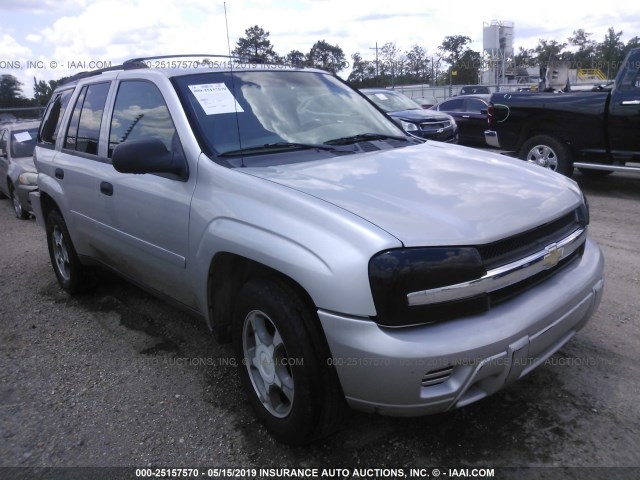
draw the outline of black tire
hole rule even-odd
[[[609,175],[614,172],[611,170],[597,170],[593,169],[579,168],[580,173],[585,177],[595,179],[603,178]]]
[[[14,213],[17,218],[21,220],[27,220],[30,216],[28,212],[24,210],[22,206],[18,196],[15,191],[15,188],[10,183],[9,188],[10,198],[14,209]]]
[[[235,303],[233,327],[233,341],[243,387],[250,403],[261,421],[276,439],[286,444],[297,445],[305,444],[334,432],[344,418],[346,403],[334,368],[328,362],[328,350],[315,313],[291,287],[276,278],[250,280],[240,289]]]
[[[531,162],[552,170],[569,177],[573,174],[573,165],[570,152],[567,146],[551,136],[545,135],[536,135],[525,142],[522,147],[519,154],[520,159]]]
[[[63,217],[57,210],[53,210],[47,215],[46,226],[46,233],[49,252],[52,265],[58,281],[61,287],[70,294],[75,294],[85,291],[93,286],[93,278],[91,274],[91,270],[80,262],[77,255]]]

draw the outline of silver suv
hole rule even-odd
[[[38,221],[45,228],[53,268],[61,287],[71,294],[86,289],[91,266],[104,266],[203,318],[219,342],[233,341],[247,398],[272,435],[286,443],[304,443],[328,434],[340,424],[346,406],[387,415],[412,416],[445,411],[480,400],[539,366],[584,326],[602,298],[603,260],[599,247],[587,236],[588,206],[575,182],[539,167],[494,154],[406,136],[393,121],[338,78],[323,71],[237,63],[176,70],[148,68],[139,58],[112,69],[83,74],[56,90],[42,120],[35,153],[39,191],[31,194]]]

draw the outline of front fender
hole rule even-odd
[[[214,257],[219,253],[230,253],[268,267],[287,276],[304,288],[319,308],[361,316],[374,316],[375,310],[369,284],[367,267],[370,256],[344,241],[336,242],[335,236],[331,240],[334,251],[330,258],[323,258],[322,252],[314,251],[311,247],[260,226],[253,225],[229,218],[219,218],[209,224],[202,235],[195,254],[194,263],[194,284],[198,291],[197,295],[200,311],[207,312],[207,288],[209,268]],[[339,261],[336,254],[343,257],[343,261]]]

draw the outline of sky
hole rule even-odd
[[[323,0],[226,0],[227,19],[225,23],[225,2],[214,0],[183,0],[176,2],[163,0],[0,0],[0,74],[13,74],[24,84],[23,92],[26,97],[32,97],[33,77],[47,81],[103,65],[115,65],[131,57],[171,54],[228,54],[227,25],[231,50],[248,27],[258,25],[270,33],[269,38],[277,54],[284,55],[295,49],[307,53],[315,41],[322,40],[341,47],[349,61],[352,53],[358,52],[366,59],[375,60],[375,47],[392,41],[404,52],[417,43],[433,55],[446,36],[465,35],[472,39],[471,49],[483,51],[483,26],[493,21],[514,22],[514,47],[535,48],[539,39],[554,40],[563,43],[577,28],[592,33],[592,40],[602,41],[609,26],[623,32],[623,42],[640,35],[640,0],[616,0],[611,2],[535,1],[425,0],[418,2]],[[339,74],[346,78],[348,70]]]

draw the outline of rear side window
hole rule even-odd
[[[56,94],[53,99],[49,104],[44,116],[39,134],[38,140],[41,144],[54,146],[55,145],[65,111],[70,99],[73,89],[68,89]]]
[[[481,113],[482,109],[487,109],[487,105],[485,104],[481,101],[477,99],[467,99],[466,104],[466,112]]]
[[[161,140],[169,151],[180,151],[175,127],[161,92],[154,84],[144,81],[123,81],[118,88],[110,130],[109,139],[108,156],[111,157],[114,148],[121,143],[128,141],[155,138]]]
[[[65,148],[88,154],[98,155],[98,146],[102,117],[109,89],[109,83],[100,83],[84,86],[82,89],[74,107],[72,117],[67,132],[64,145]]]
[[[444,102],[440,105],[439,110],[444,111],[464,111],[464,100],[462,99],[453,99],[453,100],[445,102]]]

